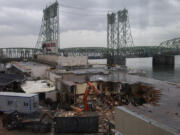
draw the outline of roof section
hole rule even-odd
[[[21,86],[25,93],[41,93],[53,91],[55,90],[55,87],[53,83],[47,80],[39,80],[37,81],[27,81],[23,84]]]
[[[18,97],[32,97],[38,95],[36,94],[30,94],[22,93],[8,92],[0,92],[0,96],[5,96]]]
[[[21,81],[25,79],[23,74],[0,74],[0,86],[5,86],[15,81]]]

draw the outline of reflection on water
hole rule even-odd
[[[146,76],[152,78],[156,79],[161,80],[167,81],[180,83],[180,54],[179,56],[175,56],[175,64],[172,68],[172,66],[163,66],[153,67],[152,64],[152,58],[129,58],[126,60],[126,64],[128,67],[129,68],[136,69],[140,69],[145,71],[146,72]],[[89,60],[88,62],[91,64],[105,64],[107,62],[104,58],[104,60]]]
[[[145,71],[147,75],[147,77],[153,78],[161,80],[163,80],[167,81],[180,83],[180,54],[179,56],[175,56],[175,66],[173,67],[163,66],[153,67],[152,64],[152,58],[128,58],[126,61],[126,66],[129,68],[140,69]],[[102,66],[101,64],[106,64],[107,62],[107,60],[105,59],[99,59],[95,60],[88,60],[88,63],[91,64],[100,64],[101,66],[99,67],[103,67]],[[0,70],[5,68],[3,66],[3,65],[0,64]]]
[[[174,67],[164,66],[154,67],[153,69],[152,64],[152,58],[131,58],[127,59],[126,64],[129,68],[133,68],[140,69],[144,70],[147,74],[147,77],[155,78],[156,79],[163,80],[167,81],[180,83],[180,56],[175,56],[175,65]]]

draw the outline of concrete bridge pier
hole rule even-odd
[[[121,65],[125,66],[126,64],[126,58],[124,57],[118,56],[114,56],[112,57],[108,57],[107,60],[107,64],[110,65]]]
[[[152,65],[153,63],[153,69],[163,69],[161,68],[165,69],[169,69],[174,70],[175,62],[175,56],[169,55],[170,56],[166,55],[159,55],[157,56],[153,56]]]

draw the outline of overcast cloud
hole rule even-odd
[[[60,0],[60,32],[61,30],[60,39],[60,43],[62,48],[68,47],[91,46],[106,46],[106,14],[108,11],[112,11],[116,12],[121,9],[126,8],[128,9],[131,28],[132,33],[135,45],[158,45],[161,41],[169,39],[176,37],[180,37],[180,1],[178,0]],[[0,0],[0,47],[34,47],[36,42],[40,27],[41,23],[43,7],[44,8],[53,0]],[[74,7],[80,7],[78,8],[72,8]]]

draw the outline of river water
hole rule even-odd
[[[174,70],[172,69],[166,68],[168,67],[164,67],[162,68],[161,66],[161,69],[153,69],[152,64],[152,60],[151,56],[150,58],[131,58],[127,59],[126,64],[129,68],[133,68],[140,69],[144,70],[146,72],[146,76],[152,78],[160,80],[163,80],[171,82],[175,82],[180,83],[180,55],[176,56],[175,57],[175,65]]]
[[[146,72],[146,77],[154,78],[155,79],[167,81],[171,82],[175,82],[180,83],[180,55],[176,56],[175,57],[175,65],[174,70],[170,69],[166,67],[164,67],[160,69],[153,69],[152,64],[152,57],[146,58],[128,58],[126,61],[126,65],[128,68],[135,69],[140,69]],[[101,59],[97,60],[89,60],[88,62],[91,64],[106,64],[107,62],[107,60],[105,59]],[[4,68],[0,63],[0,70],[2,70]]]
[[[174,70],[170,69],[168,69],[165,67],[158,70],[153,70],[152,65],[152,58],[131,58],[127,59],[126,64],[127,67],[129,68],[136,69],[140,69],[145,71],[146,72],[146,76],[148,77],[171,82],[175,82],[180,83],[180,56],[176,56],[175,59],[175,66]],[[2,135],[6,134],[11,135],[25,135],[23,134],[30,135],[38,135],[31,132],[23,131],[10,131],[10,132],[0,126],[0,135],[2,134]],[[91,64],[106,64],[107,61],[105,59],[103,60],[89,60],[88,62]],[[53,135],[53,132],[45,134],[37,134],[40,135]],[[1,64],[0,67],[1,69],[4,68]]]
[[[140,69],[146,72],[146,77],[154,78],[155,79],[167,81],[172,82],[180,83],[180,55],[176,56],[175,57],[175,65],[174,70],[171,69],[165,66],[166,67],[162,67],[159,69],[153,69],[152,64],[152,57],[146,58],[130,58],[126,59],[126,65],[128,68],[135,69]],[[92,64],[106,64],[107,61],[105,59],[103,60],[89,60],[89,63]]]

